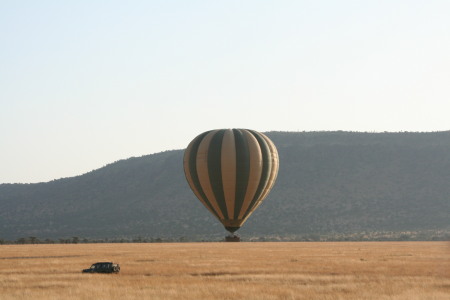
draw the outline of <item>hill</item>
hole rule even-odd
[[[271,193],[239,232],[242,236],[253,237],[310,238],[315,240],[319,236],[372,236],[376,233],[419,233],[419,238],[428,239],[429,232],[449,234],[450,230],[450,132],[414,133],[302,132],[268,132],[269,136],[278,148],[280,159],[280,169],[277,181]],[[158,237],[199,239],[223,237],[225,231],[193,195],[185,181],[182,163],[183,150],[174,150],[115,162],[111,164],[80,176],[35,184],[0,184],[0,238],[9,240],[32,236],[42,238],[78,237],[102,238]]]

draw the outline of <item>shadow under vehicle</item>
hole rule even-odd
[[[118,273],[120,270],[120,265],[112,262],[98,262],[94,264],[90,267],[90,268],[82,270],[82,273]]]

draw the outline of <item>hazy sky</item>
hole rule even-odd
[[[351,130],[356,131],[450,131],[450,1],[397,0],[381,1],[285,1],[281,0],[197,1],[41,1],[0,0],[0,183],[37,182],[79,175],[121,159],[185,147],[197,135],[206,130],[218,128],[249,128],[261,131]]]

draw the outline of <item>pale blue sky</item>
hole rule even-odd
[[[186,147],[190,140],[203,131],[218,128],[249,128],[261,131],[351,130],[356,131],[435,131],[450,130],[450,1],[344,1],[242,1],[0,1],[0,183],[21,182],[37,182],[79,175],[121,159]]]

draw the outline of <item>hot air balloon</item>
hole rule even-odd
[[[279,161],[277,149],[271,140],[263,134],[253,130],[243,129],[220,129],[205,132],[197,136],[188,146],[184,154],[184,170],[187,181],[194,193],[201,202],[223,225],[231,234],[231,239],[239,238],[233,234],[239,229],[268,194],[273,186],[277,176],[279,165]]]

